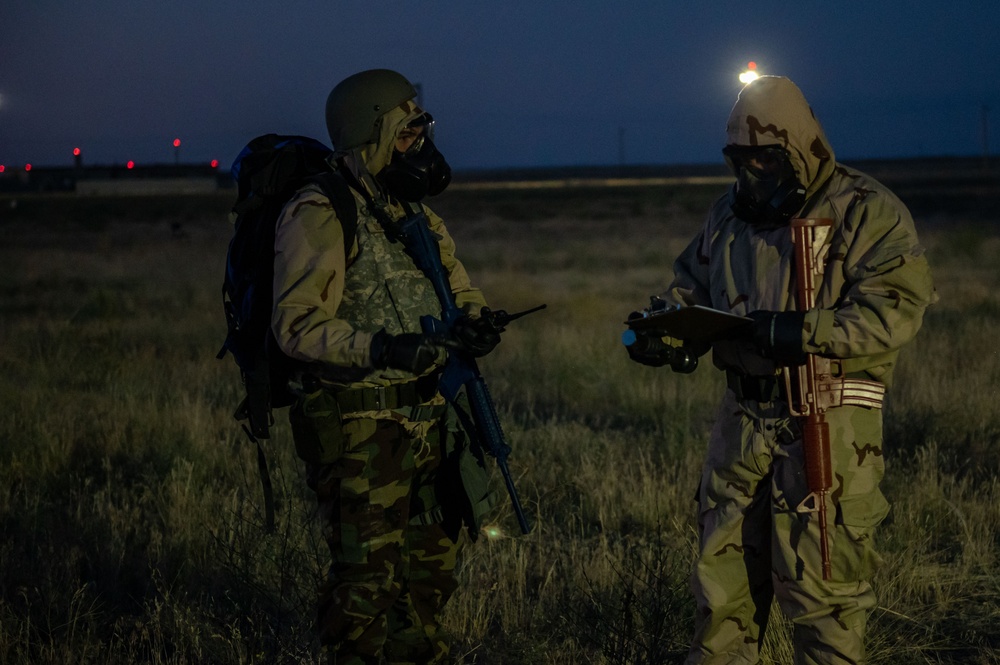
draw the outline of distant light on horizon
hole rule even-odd
[[[135,162],[131,160],[129,160],[126,165],[127,169],[133,169],[135,166]]]
[[[760,77],[757,71],[757,64],[754,60],[747,63],[747,69],[739,75],[739,79],[742,83],[747,84]]]

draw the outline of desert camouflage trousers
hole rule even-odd
[[[700,550],[691,579],[697,605],[695,634],[686,664],[756,664],[773,597],[793,624],[794,661],[797,665],[865,663],[864,635],[868,611],[876,602],[868,580],[882,562],[871,544],[872,533],[890,509],[879,487],[883,472],[881,411],[849,406],[828,410],[833,486],[827,498],[828,535],[832,568],[831,580],[822,580],[818,523],[815,514],[796,510],[808,494],[798,422],[789,418],[785,403],[738,402],[728,390],[717,415],[699,488]]]
[[[450,648],[438,621],[441,610],[458,585],[455,576],[456,560],[465,537],[459,529],[447,530],[439,522],[440,470],[443,457],[440,421],[356,418],[343,421],[343,452],[334,463],[307,464],[309,483],[317,496],[319,513],[332,559],[329,575],[320,588],[317,630],[332,665],[358,665],[444,662]]]

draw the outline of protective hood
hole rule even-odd
[[[774,76],[763,76],[746,85],[740,93],[727,123],[727,146],[779,146],[787,150],[798,181],[806,187],[806,199],[810,198],[834,172],[835,156],[819,122],[799,88],[789,78]]]
[[[344,151],[339,151],[334,154],[334,160],[343,162],[357,180],[364,180],[365,175],[376,175],[390,163],[398,134],[406,125],[424,114],[423,110],[411,100],[406,101],[382,115],[378,121],[378,141]]]
[[[414,120],[423,115],[424,111],[411,100],[392,109],[382,116],[377,143],[365,145],[362,149],[361,156],[369,173],[377,175],[391,160],[396,140],[401,130]]]

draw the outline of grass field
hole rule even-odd
[[[183,198],[79,199],[64,197],[0,199],[0,592],[0,663],[313,663],[312,602],[326,559],[283,412],[267,448],[279,507],[276,533],[265,535],[255,451],[230,416],[241,392],[234,363],[214,359],[224,335],[219,289],[226,245],[228,195]],[[500,534],[469,549],[462,572],[464,584],[448,608],[447,622],[462,662],[484,664],[679,663],[691,631],[693,609],[686,578],[695,545],[693,493],[722,379],[708,364],[686,377],[631,364],[618,342],[623,318],[669,282],[671,261],[693,234],[717,187],[506,192],[449,191],[435,206],[448,221],[467,267],[494,307],[514,311],[545,302],[549,309],[512,324],[497,352],[481,362],[515,451],[509,462],[535,529],[521,538],[506,505],[496,515]],[[903,354],[886,415],[886,493],[894,507],[878,538],[886,564],[874,580],[880,600],[870,622],[870,663],[1000,663],[1000,364],[996,331],[1000,329],[1000,217],[917,213],[942,301],[929,311],[922,334]],[[765,663],[790,662],[789,625],[776,615],[765,649]]]

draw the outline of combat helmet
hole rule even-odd
[[[360,72],[345,79],[335,86],[327,98],[326,107],[326,122],[333,147],[338,153],[354,149],[368,143],[376,142],[378,138],[378,119],[388,111],[417,96],[417,91],[407,79],[395,71],[384,69],[373,69]]]

